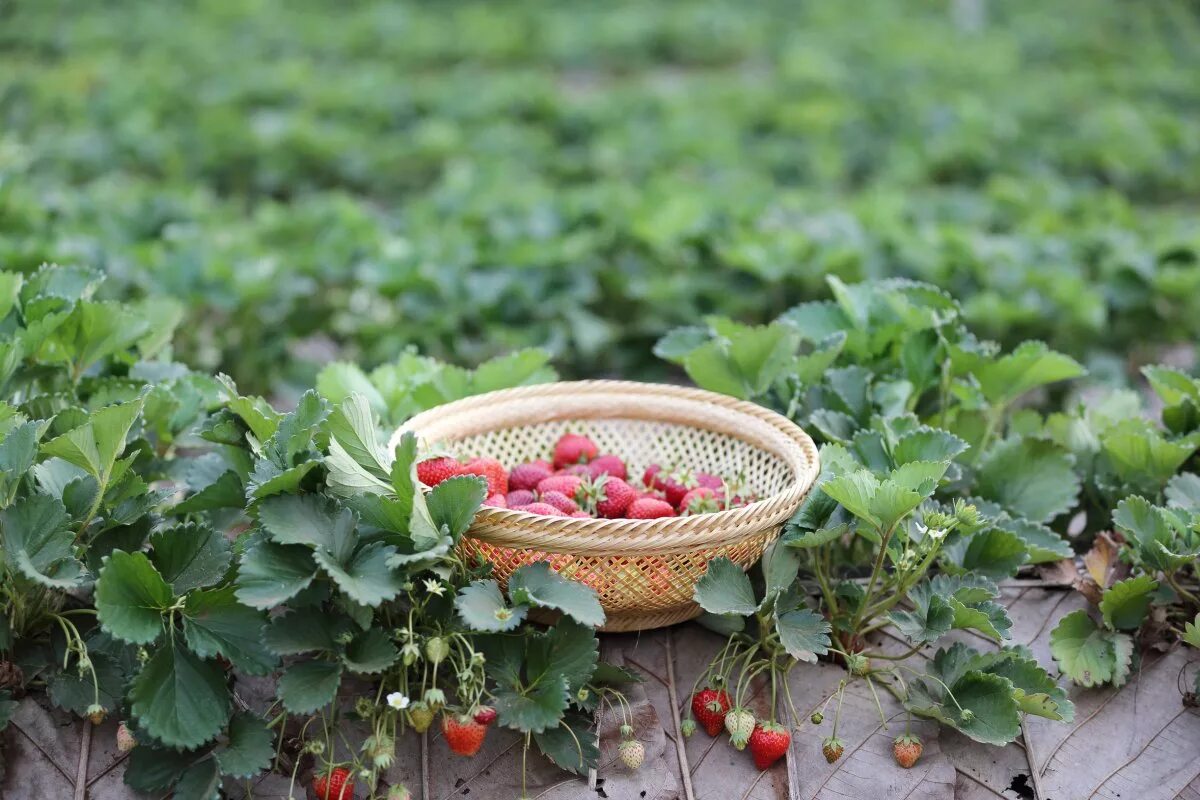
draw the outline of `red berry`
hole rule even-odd
[[[507,494],[507,507],[512,508],[530,504],[536,501],[536,496],[534,492],[529,490],[520,489],[511,491]]]
[[[485,500],[484,505],[492,507],[503,508],[507,508],[507,500],[504,494],[494,494]]]
[[[553,506],[565,514],[568,515],[580,510],[579,505],[569,497],[562,493],[557,491],[548,491],[541,494],[541,502],[545,504]]]
[[[627,471],[626,466],[620,458],[614,455],[601,455],[594,459],[587,465],[592,476],[597,477],[603,474],[607,474],[613,478],[619,479],[623,481],[627,479]]]
[[[569,464],[585,463],[596,457],[598,453],[598,449],[591,439],[584,435],[569,433],[563,435],[556,444],[554,450],[553,463],[554,467],[560,469]]]
[[[574,499],[583,481],[580,477],[572,475],[555,475],[542,480],[537,487],[538,494],[543,495],[547,492],[557,492]]]
[[[783,726],[767,721],[756,726],[749,740],[749,745],[754,762],[757,768],[761,770],[767,769],[786,754],[791,740],[790,734]]]
[[[484,740],[487,730],[486,725],[479,722],[470,715],[444,715],[442,719],[442,731],[448,745],[452,752],[466,756],[474,756],[479,750]]]
[[[918,736],[908,734],[895,738],[893,746],[893,753],[896,763],[904,769],[910,769],[917,762],[923,751],[923,746]]]
[[[641,498],[633,502],[627,510],[626,517],[630,519],[651,519],[676,516],[674,508],[667,501],[650,498]]]
[[[666,500],[674,507],[678,508],[681,500],[688,491],[690,487],[680,480],[675,475],[665,472],[658,464],[650,464],[644,473],[643,481],[647,487],[657,489],[665,494]]]
[[[462,474],[471,474],[480,476],[485,478],[487,482],[487,491],[488,495],[499,494],[506,494],[508,490],[508,473],[500,462],[493,458],[474,458],[462,467]]]
[[[610,476],[604,480],[599,488],[600,498],[596,504],[596,511],[599,516],[607,518],[618,518],[623,516],[636,499],[637,492],[627,482],[620,478]]]
[[[690,515],[716,512],[721,510],[721,504],[717,492],[708,487],[701,486],[687,492],[681,500],[679,509],[681,514]]]
[[[509,486],[511,490],[534,490],[539,482],[553,474],[550,466],[544,462],[539,461],[519,465],[513,468],[509,475]]]
[[[496,709],[490,706],[480,706],[475,712],[473,716],[475,721],[482,725],[490,725],[497,717],[497,713]]]
[[[692,696],[692,712],[694,717],[710,736],[718,736],[723,729],[725,717],[732,704],[731,699],[727,692],[706,687]]]
[[[347,768],[338,767],[333,769],[324,775],[319,775],[314,778],[312,787],[319,800],[352,800],[353,794],[353,781],[352,774]]]
[[[562,517],[567,515],[556,507],[542,502],[537,502],[514,508],[528,513]]]
[[[449,457],[441,457],[432,459],[428,459],[417,464],[417,475],[420,482],[430,487],[435,486],[445,480],[462,474],[462,466],[456,459]]]

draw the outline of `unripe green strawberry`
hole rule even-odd
[[[434,713],[423,701],[418,701],[410,706],[407,713],[409,723],[416,733],[422,733],[429,729],[434,719]]]
[[[810,721],[815,725],[820,725],[823,721],[823,715],[821,711],[816,711],[811,714]]]
[[[697,727],[695,720],[691,718],[687,718],[681,722],[681,731],[684,737],[690,737],[695,731]]]
[[[386,800],[412,800],[412,793],[404,784],[398,784],[390,787],[386,796]]]
[[[632,739],[626,739],[620,743],[618,750],[619,756],[626,766],[631,770],[637,770],[644,763],[645,751],[644,745],[639,741]]]
[[[425,653],[430,662],[436,665],[446,658],[449,653],[449,645],[443,638],[435,636],[428,639],[425,644]]]
[[[729,711],[725,718],[725,727],[730,736],[730,742],[738,750],[743,750],[748,742],[755,726],[755,716],[748,710],[743,708],[734,708]]]

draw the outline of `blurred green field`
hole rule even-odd
[[[1200,329],[1200,9],[1183,2],[831,3],[610,2],[354,3],[221,0],[164,2],[0,2],[0,268],[31,271],[46,260],[103,268],[109,294],[175,296],[186,310],[177,356],[198,368],[227,370],[250,392],[305,387],[330,354],[369,365],[393,359],[406,345],[466,365],[523,344],[547,345],[565,374],[653,377],[669,368],[650,353],[662,332],[712,312],[761,323],[801,300],[828,295],[824,279],[900,276],[932,282],[958,296],[975,331],[1009,344],[1034,336],[1096,365],[1148,358],[1162,345],[1196,339]]]

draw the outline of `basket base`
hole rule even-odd
[[[654,612],[634,611],[608,614],[605,624],[599,630],[606,633],[633,632],[666,627],[693,619],[700,615],[702,610],[695,602],[674,608]]]

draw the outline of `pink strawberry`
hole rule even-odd
[[[492,507],[503,508],[507,508],[507,500],[505,495],[501,494],[493,494],[485,500],[484,505]]]
[[[462,474],[474,474],[485,478],[488,486],[487,491],[489,495],[508,493],[508,474],[501,462],[493,458],[476,458],[469,461],[462,468]]]
[[[514,508],[513,510],[520,510],[528,513],[562,517],[567,515],[556,507],[542,502],[536,502],[531,504]]]
[[[611,477],[624,481],[627,477],[627,471],[626,466],[620,458],[614,455],[607,454],[598,456],[587,465],[593,477],[598,477],[603,474],[607,474]]]
[[[579,511],[572,512],[569,516],[573,518],[586,518],[590,519],[593,516],[582,510],[577,510]]]
[[[719,477],[709,473],[700,472],[695,474],[695,482],[697,486],[709,488],[715,491],[723,490],[725,486],[725,482]]]
[[[550,467],[545,461],[536,461],[515,466],[509,474],[509,484],[510,490],[534,490],[539,482],[553,474]]]
[[[626,517],[630,519],[651,519],[675,516],[675,510],[667,501],[650,498],[643,498],[634,501],[626,511]]]
[[[462,474],[462,466],[456,459],[449,457],[441,457],[432,459],[428,459],[417,464],[417,475],[420,482],[430,487],[436,486],[443,481]]]
[[[580,509],[579,505],[569,497],[562,493],[557,491],[548,491],[541,494],[541,502],[548,505],[555,507],[566,515],[572,514]]]
[[[507,496],[507,507],[512,508],[536,502],[536,493],[530,490],[518,489],[509,492]]]
[[[558,492],[570,498],[575,498],[582,483],[582,478],[572,475],[554,475],[539,482],[537,488],[538,494],[543,495],[547,492]]]
[[[717,492],[708,487],[701,486],[688,491],[681,500],[679,509],[681,514],[690,515],[716,512],[721,510],[721,504]]]
[[[596,457],[598,453],[598,449],[591,439],[584,435],[569,433],[562,435],[554,447],[553,466],[560,469],[569,464],[585,463]]]

